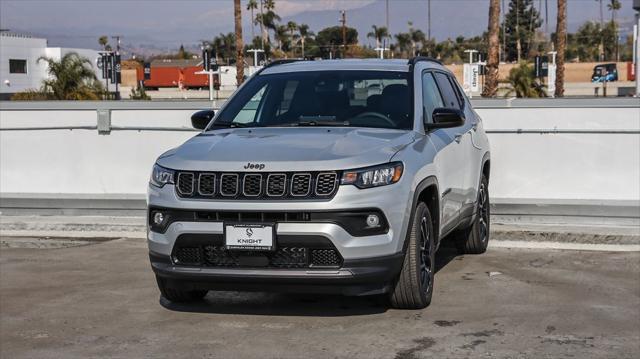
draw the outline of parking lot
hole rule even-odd
[[[0,358],[168,357],[247,358],[425,358],[429,357],[474,358],[636,358],[640,357],[640,253],[492,248],[482,256],[458,256],[454,249],[446,247],[439,252],[434,301],[426,310],[408,311],[388,309],[376,298],[357,298],[259,293],[209,293],[204,302],[191,305],[172,305],[161,302],[148,261],[145,242],[139,239],[122,239],[85,242],[74,240],[63,241],[3,237],[0,252]]]

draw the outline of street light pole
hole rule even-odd
[[[252,53],[253,53],[254,57],[254,66],[258,66],[258,53],[262,53],[265,51],[261,49],[250,49],[246,51]]]
[[[634,57],[635,61],[635,71],[636,97],[640,97],[640,1],[637,1],[638,5],[636,15],[636,24],[634,27],[634,43],[635,53]]]

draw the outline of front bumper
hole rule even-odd
[[[341,186],[335,196],[329,201],[306,200],[294,201],[221,201],[178,198],[172,185],[167,185],[162,188],[150,187],[148,201],[149,208],[170,208],[188,211],[305,212],[338,211],[356,211],[369,208],[381,211],[389,226],[385,233],[355,237],[339,224],[327,222],[276,222],[276,238],[295,237],[302,239],[312,237],[321,237],[331,242],[342,258],[342,264],[336,268],[296,268],[246,267],[232,268],[226,267],[178,265],[171,259],[178,237],[189,235],[211,235],[220,238],[223,234],[224,221],[174,221],[162,233],[148,230],[148,242],[153,270],[168,286],[181,289],[242,290],[330,293],[349,295],[377,294],[388,291],[393,281],[397,277],[403,262],[403,246],[411,208],[409,188],[401,182],[393,185],[362,190],[352,186]]]
[[[198,289],[217,290],[285,292],[354,295],[370,295],[386,293],[391,289],[394,280],[400,271],[403,261],[402,252],[390,256],[358,260],[346,260],[340,269],[287,269],[253,268],[234,269],[230,268],[192,267],[174,265],[168,256],[150,252],[150,258],[153,271],[170,287],[182,290],[194,290]]]

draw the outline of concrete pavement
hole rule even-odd
[[[44,239],[12,238],[4,236],[0,250],[0,358],[85,358],[89,357],[218,358],[424,358],[436,356],[450,358],[636,358],[640,356],[640,252],[622,253],[494,248],[481,256],[460,256],[449,246],[439,251],[434,300],[426,310],[410,311],[387,309],[375,298],[358,298],[229,292],[209,293],[204,302],[191,305],[173,305],[161,302],[148,262],[145,243],[137,239],[121,239],[105,241],[64,239],[58,244],[28,246],[29,241],[43,243]]]

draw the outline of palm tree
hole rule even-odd
[[[241,0],[234,0],[234,11],[235,33],[236,62],[236,75],[237,85],[240,86],[244,79],[244,56],[243,52],[244,46],[243,47],[242,28],[241,4]]]
[[[367,36],[369,38],[375,38],[376,42],[376,48],[380,48],[384,38],[390,37],[389,36],[388,29],[385,27],[377,27],[376,25],[372,25],[372,27],[373,31],[368,33]]]
[[[515,93],[516,97],[520,98],[525,97],[544,97],[544,92],[540,85],[536,83],[533,74],[533,69],[525,62],[520,62],[518,66],[511,69],[507,78],[507,80],[511,86],[510,94]],[[566,0],[558,0],[562,2]]]
[[[618,40],[618,31],[617,24],[615,21],[615,17],[616,13],[621,7],[619,0],[610,0],[610,4],[607,5],[608,10],[611,11],[611,22],[614,28],[615,35],[616,49],[616,61],[619,61]]]
[[[277,24],[276,22],[281,20],[280,16],[273,11],[269,9],[268,11],[260,15],[260,20],[264,30],[263,36],[266,42],[270,42],[269,33],[268,31],[271,30],[275,33],[276,32]]]
[[[37,91],[29,91],[17,94],[16,99],[27,99],[28,95],[34,98],[53,100],[99,100],[104,92],[102,86],[98,81],[92,66],[91,60],[80,56],[76,52],[71,52],[66,54],[58,61],[52,58],[46,57],[42,57],[38,58],[37,62],[43,61],[47,63],[47,70],[49,78],[43,81],[41,89]]]
[[[287,26],[283,25],[276,25],[274,31],[274,37],[278,44],[278,50],[282,51],[282,47],[284,43],[288,40],[288,30]]]
[[[397,45],[397,49],[400,51],[400,55],[402,56],[406,56],[410,50],[412,41],[410,33],[399,33],[395,35]]]
[[[607,5],[607,9],[612,12],[611,13],[612,20],[611,18],[612,23],[615,23],[615,15],[618,9],[619,10],[621,7],[621,2],[620,4],[619,0],[610,0],[610,4]]]
[[[295,39],[295,32],[297,29],[298,25],[293,21],[289,21],[286,25],[286,26],[289,31],[289,49],[291,50],[292,56],[292,58],[294,53],[293,46],[293,42]]]
[[[108,45],[108,37],[104,35],[102,36],[100,36],[98,41],[103,50],[107,51],[106,50],[106,48]]]
[[[409,21],[408,23],[409,27],[409,33],[411,40],[411,50],[412,56],[416,56],[417,50],[418,52],[417,44],[419,43],[423,43],[426,37],[424,33],[421,30],[413,28],[413,23]]]
[[[489,47],[486,71],[486,80],[482,95],[484,97],[495,97],[498,87],[499,48],[499,30],[500,8],[500,0],[490,0],[488,32],[489,30]]]
[[[314,36],[313,32],[309,31],[309,26],[306,24],[301,24],[299,25],[298,26],[298,31],[300,38],[301,44],[302,58],[304,58],[305,54],[305,44],[306,38]]]
[[[251,16],[250,17],[252,33],[252,39],[255,38],[255,26],[256,22],[254,16],[254,10],[258,10],[258,5],[256,0],[249,0],[246,9],[250,12]]]
[[[557,9],[558,7],[557,16],[556,39],[556,48],[557,54],[556,63],[557,67],[555,87],[555,97],[562,97],[564,94],[564,68],[566,45],[567,28],[566,9],[566,0],[558,0]]]

